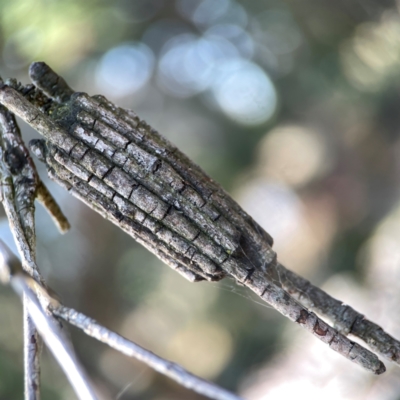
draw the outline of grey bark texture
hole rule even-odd
[[[133,357],[146,364],[158,372],[174,380],[179,384],[185,387],[209,398],[217,400],[243,400],[242,398],[192,374],[179,365],[170,361],[164,359],[112,331],[102,326],[92,319],[72,309],[63,306],[51,307],[54,316],[55,315],[80,329],[88,335],[106,344],[129,357]]]
[[[177,364],[162,358],[131,341],[106,328],[87,316],[64,306],[48,291],[46,287],[36,281],[23,270],[20,262],[0,239],[0,282],[4,284],[10,284],[25,302],[28,311],[45,342],[66,374],[79,399],[86,400],[95,400],[99,398],[92,388],[91,383],[76,357],[72,347],[61,327],[55,319],[57,317],[64,320],[80,329],[88,335],[106,344],[129,357],[133,357],[146,364],[158,372],[174,380],[179,384],[211,399],[220,400],[243,400],[240,397],[224,389],[189,372]],[[100,397],[105,400],[104,396]]]
[[[279,264],[272,248],[272,238],[215,182],[175,147],[131,111],[119,108],[103,97],[74,92],[67,84],[44,63],[33,63],[29,71],[34,85],[23,86],[12,81],[0,89],[0,102],[39,132],[46,140],[34,140],[30,147],[37,157],[46,164],[49,176],[86,204],[120,227],[171,267],[192,282],[203,280],[216,281],[228,276],[251,289],[280,312],[309,331],[342,355],[376,374],[384,373],[385,367],[374,354],[344,336],[350,333],[373,345],[375,350],[392,360],[399,362],[399,343],[376,325],[368,321],[361,315]],[[312,310],[333,321],[340,332],[328,325],[314,314]]]
[[[0,239],[0,251],[1,255],[0,268],[0,280],[4,283],[9,283],[17,294],[23,299],[24,304],[24,308],[46,344],[51,351],[65,373],[80,400],[100,400],[93,390],[91,384],[77,358],[71,345],[62,328],[51,312],[49,312],[50,306],[57,306],[59,302],[52,298],[44,286],[36,281],[23,270],[19,261],[16,257]],[[29,375],[24,378],[29,382],[33,379]],[[30,398],[31,393],[25,392],[25,398]],[[40,394],[38,391],[35,395],[40,399]],[[37,363],[39,368],[39,360],[37,357]],[[25,373],[32,372],[26,369]]]
[[[63,231],[69,227],[68,223],[49,192],[40,180],[34,164],[24,143],[14,116],[10,111],[0,105],[0,199],[3,204],[18,249],[22,259],[22,269],[39,284],[44,284],[35,262],[36,250],[36,241],[34,215],[35,211],[35,198],[42,202],[54,218],[58,220],[58,225]],[[24,308],[23,312],[24,330],[24,371],[25,382],[24,395],[25,400],[40,400],[40,365],[41,341],[35,326],[28,312],[28,299],[23,298]]]
[[[22,261],[22,265],[0,239],[0,281],[5,284],[10,284],[20,296],[24,304],[24,351],[25,399],[40,400],[40,343],[36,327],[65,372],[80,399],[93,399],[97,398],[86,375],[75,355],[73,350],[55,318],[57,316],[79,327],[89,335],[105,343],[128,356],[136,358],[182,385],[207,397],[218,400],[241,400],[237,396],[212,383],[198,377],[176,364],[163,359],[134,343],[105,328],[89,317],[63,306],[52,295],[52,290],[47,288],[35,263],[35,244],[34,199],[38,199],[48,211],[61,232],[68,230],[69,224],[62,212],[38,176],[35,167],[23,142],[13,114],[0,104],[0,199],[4,206]],[[44,97],[39,94],[35,102],[43,101]],[[11,85],[16,85],[15,81],[10,81]]]
[[[34,263],[35,257],[35,245],[34,204],[36,188],[38,177],[34,165],[22,140],[19,129],[14,116],[4,107],[0,105],[0,155],[1,165],[0,169],[1,185],[1,199],[8,217],[12,222],[12,232],[20,244],[20,250],[25,256],[24,268],[32,274],[35,278],[39,279]],[[24,299],[23,323],[24,327],[24,369],[25,385],[24,393],[25,400],[40,400],[40,339],[37,333],[35,326],[28,313],[26,299]]]

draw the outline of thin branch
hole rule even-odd
[[[29,299],[24,294],[23,299],[24,337],[24,384],[25,400],[36,400],[40,399],[40,373],[41,371],[40,366],[41,340],[39,336],[34,322],[29,314],[28,305]]]
[[[288,318],[300,325],[348,359],[377,374],[384,372],[385,367],[375,354],[348,339],[347,334],[357,335],[391,360],[400,362],[400,343],[361,315],[279,264],[272,248],[272,239],[225,193],[223,189],[153,129],[130,112],[117,107],[101,96],[90,97],[85,94],[75,94],[62,79],[43,63],[34,63],[29,71],[36,88],[22,86],[14,81],[8,86],[0,86],[0,101],[42,134],[47,141],[36,141],[32,146],[33,151],[46,165],[50,176],[76,196],[131,235],[170,266],[191,281],[221,279],[227,276],[248,287]],[[27,251],[24,264],[36,281],[23,274],[25,284],[28,278],[36,285],[34,292],[45,300],[44,309],[49,306],[53,313],[75,325],[97,339],[130,356],[137,358],[189,388],[216,399],[231,400],[239,398],[185,371],[179,366],[163,359],[105,328],[89,317],[54,302],[44,286],[34,263],[34,251]],[[13,197],[15,184],[12,176],[5,174],[2,187],[3,202],[11,221],[20,251],[32,250],[32,245],[26,238],[26,226],[18,222],[21,218],[29,224],[33,224],[33,216],[21,212],[29,207],[18,208],[18,196]],[[46,206],[50,197],[37,179],[35,185],[36,194]],[[57,208],[48,207],[62,229],[66,227]],[[332,320],[340,332],[325,323],[306,307]]]
[[[52,313],[80,329],[88,335],[104,343],[127,356],[132,357],[146,364],[158,372],[163,374],[174,380],[179,384],[187,388],[212,399],[219,400],[241,400],[241,398],[225,390],[210,382],[200,378],[189,372],[177,364],[160,357],[146,349],[101,325],[96,321],[73,309],[59,305],[51,308]]]
[[[145,246],[167,264],[190,280],[218,280],[230,275],[239,283],[247,286],[283,314],[301,325],[342,355],[377,374],[384,372],[385,368],[375,355],[344,336],[351,332],[341,328],[348,323],[348,308],[335,307],[337,331],[306,309],[309,305],[323,315],[330,314],[324,305],[332,297],[320,290],[310,303],[298,294],[304,286],[300,280],[292,291],[285,280],[274,279],[273,273],[286,276],[283,267],[277,263],[276,254],[272,249],[272,239],[212,180],[157,132],[136,116],[116,106],[101,96],[90,97],[83,93],[74,93],[58,75],[43,63],[34,63],[30,69],[31,78],[36,87],[27,91],[17,83],[0,88],[0,101],[42,134],[47,141],[37,141],[31,146],[36,155],[46,164],[50,177],[92,208],[117,225]],[[368,344],[380,339],[384,341],[375,347],[386,356],[395,353],[385,338],[390,337],[376,325],[366,324],[366,320],[358,318],[352,321],[352,333],[361,336]],[[363,329],[355,329],[359,324]],[[396,346],[400,344],[392,338]],[[396,361],[396,356],[388,357]]]
[[[331,348],[349,360],[372,372],[377,375],[381,374],[387,370],[384,365],[375,354],[365,348],[357,343],[353,342],[323,321],[316,315],[305,308],[280,287],[272,282],[266,284],[264,274],[256,270],[246,282],[246,286],[248,287],[274,308],[292,321],[297,323]]]
[[[62,212],[60,208],[45,185],[40,181],[37,188],[37,194],[36,198],[43,206],[48,212],[51,217],[52,217],[53,221],[61,233],[66,233],[70,229],[70,225],[68,221]]]
[[[54,321],[42,309],[48,310],[54,316],[61,318],[80,329],[88,335],[106,344],[125,355],[135,358],[187,388],[215,400],[242,400],[240,397],[226,390],[189,372],[177,364],[162,358],[131,341],[106,328],[87,316],[64,306],[51,296],[46,288],[32,279],[23,271],[19,261],[4,244],[0,239],[0,280],[4,283],[10,283],[20,296],[26,294],[28,298],[28,310],[46,343],[52,351],[64,370],[78,394],[84,399],[92,399],[92,397],[83,397],[79,387],[84,384],[88,387],[88,382],[72,350],[63,333]]]
[[[34,205],[37,176],[34,166],[22,141],[19,129],[13,116],[5,107],[0,106],[0,150],[1,199],[10,222],[11,229],[24,262],[24,268],[38,281],[40,277],[35,264],[35,240]],[[27,304],[24,297],[23,301],[24,341],[24,356],[25,400],[40,400],[40,341],[27,309]]]
[[[306,307],[327,318],[333,322],[335,328],[344,335],[350,334],[363,340],[372,350],[377,352],[389,360],[393,361],[400,365],[400,342],[388,334],[378,325],[370,321],[362,314],[358,312],[348,305],[334,298],[319,288],[313,285],[307,280],[287,269],[282,265],[278,263],[277,268],[279,272],[280,280],[283,288]]]
[[[37,302],[32,296],[38,295],[45,310],[51,304],[55,315],[58,310],[61,317],[68,318],[71,323],[82,324],[81,329],[85,326],[86,332],[129,356],[135,357],[189,389],[216,400],[241,400],[239,397],[217,386],[190,373],[175,363],[165,360],[120,336],[113,332],[108,330],[82,314],[55,303],[48,292],[34,260],[34,242],[30,238],[34,237],[33,212],[29,213],[25,210],[34,211],[33,202],[23,208],[24,212],[23,216],[18,212],[14,195],[15,191],[14,179],[6,165],[3,165],[2,199],[18,249],[24,262],[25,269],[34,279],[25,274],[14,259],[14,271],[6,280],[11,280],[11,284],[22,294],[27,297],[27,312],[36,316],[35,323],[39,323],[40,333],[46,335],[45,339],[47,346],[60,346],[54,335],[60,333],[52,320],[38,307]],[[36,175],[36,171],[33,166],[33,178],[30,182],[35,185],[37,198],[43,203],[59,227],[62,232],[69,228],[69,224],[48,191]],[[27,336],[32,340],[25,342],[31,344],[26,353],[27,361],[32,365],[36,365],[37,361],[35,357],[37,353],[38,343],[32,331],[28,331]],[[27,371],[26,378],[31,387],[37,386],[29,381],[39,374],[33,371]],[[17,143],[24,154],[24,159],[31,161],[22,141]],[[67,368],[68,371],[74,371],[79,374],[80,368]],[[57,359],[63,368],[66,359]],[[75,381],[81,382],[83,378],[69,377]],[[7,158],[3,151],[0,157],[3,161]],[[65,351],[55,353],[56,359],[58,353],[65,355]],[[24,188],[20,188],[19,192],[24,194]],[[72,362],[71,355],[67,364]],[[42,319],[44,314],[46,317],[46,321]],[[34,399],[28,396],[29,400]]]
[[[39,178],[33,162],[22,140],[14,115],[0,105],[0,164],[1,190],[0,197],[10,224],[10,227],[23,262],[23,269],[38,282],[44,283],[35,263],[35,254],[36,242],[34,216],[35,209],[34,204],[36,193],[43,203],[49,210],[54,220],[58,221],[58,226],[64,231],[69,227],[68,223],[55,202]],[[24,323],[24,358],[25,400],[40,400],[40,363],[41,343],[34,324],[29,314],[25,297],[23,301],[24,307],[23,317]]]
[[[2,279],[4,283],[9,282],[15,291],[25,303],[28,312],[41,336],[51,351],[66,375],[79,399],[84,400],[98,400],[97,396],[91,386],[90,382],[75,355],[73,350],[66,337],[57,323],[54,318],[46,314],[36,294],[40,292],[42,301],[46,296],[48,301],[53,301],[42,286],[25,273],[18,265],[19,261],[15,257],[0,239],[0,256],[1,254],[0,266]]]

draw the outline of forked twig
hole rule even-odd
[[[0,198],[4,206],[6,214],[9,219],[12,232],[24,261],[24,267],[35,279],[40,280],[35,264],[35,237],[34,214],[34,203],[37,178],[36,170],[22,141],[19,129],[13,115],[4,107],[0,105],[0,167],[1,189]],[[27,309],[27,303],[24,299],[24,360],[25,400],[40,400],[40,341]]]
[[[26,365],[30,367],[25,369],[26,383],[25,398],[31,400],[40,398],[40,370],[38,344],[37,338],[31,335],[36,332],[35,325],[65,372],[80,399],[88,400],[97,398],[90,386],[89,382],[68,341],[53,316],[58,316],[79,327],[88,334],[129,356],[134,357],[186,387],[214,400],[241,400],[239,397],[217,386],[190,373],[178,365],[162,358],[100,325],[88,317],[62,305],[51,296],[35,263],[34,201],[36,196],[47,209],[62,232],[69,228],[69,224],[45,186],[38,178],[34,165],[23,143],[13,115],[0,104],[0,153],[1,197],[18,249],[23,261],[23,267],[19,261],[0,240],[0,280],[11,285],[24,301],[25,309],[34,330],[29,332],[25,337],[27,348]]]
[[[31,146],[36,155],[47,164],[49,176],[95,210],[127,232],[175,270],[191,281],[205,280],[219,280],[227,276],[248,287],[283,314],[302,326],[342,355],[376,374],[384,373],[385,367],[374,354],[345,337],[360,319],[358,314],[347,329],[349,309],[312,285],[306,286],[313,301],[307,301],[298,294],[305,287],[303,279],[276,279],[275,275],[296,278],[294,274],[288,271],[277,262],[271,239],[228,195],[199,168],[157,132],[131,112],[119,108],[101,96],[90,97],[83,93],[76,93],[44,63],[33,63],[30,69],[30,75],[35,87],[13,83],[0,89],[0,101],[43,135],[46,141],[35,141]],[[395,353],[398,342],[385,333],[384,341],[375,348],[396,361]],[[334,320],[344,334],[337,332],[305,307],[307,306]],[[354,329],[350,333],[358,334],[368,342],[371,333]],[[388,337],[395,345],[387,351]],[[328,301],[333,310],[324,306]]]
[[[211,399],[220,400],[242,400],[241,398],[208,381],[198,377],[177,364],[162,358],[131,341],[104,327],[94,320],[79,312],[64,306],[51,296],[46,288],[36,282],[23,271],[19,261],[0,239],[0,281],[10,284],[19,295],[28,297],[28,309],[41,335],[65,372],[76,392],[84,400],[97,398],[88,384],[85,372],[81,368],[67,339],[55,321],[43,310],[47,310],[50,314],[66,321],[84,332],[88,335],[106,344],[125,355],[135,358],[162,374],[174,380],[179,384]]]
[[[0,276],[3,283],[10,283],[14,290],[23,300],[30,317],[38,330],[41,336],[64,371],[80,400],[98,400],[97,396],[94,392],[84,371],[76,357],[70,343],[52,315],[45,312],[46,308],[41,305],[44,303],[55,303],[55,300],[49,296],[43,286],[35,281],[23,271],[18,260],[5,245],[0,239]]]
[[[58,220],[58,226],[63,230],[68,229],[69,225],[54,200],[38,177],[35,167],[23,142],[15,118],[7,109],[0,105],[0,171],[1,183],[0,199],[3,204],[18,249],[22,259],[22,266],[17,267],[19,261],[13,258],[4,246],[2,247],[3,263],[2,278],[8,280],[6,266],[11,263],[19,275],[11,280],[14,289],[18,290],[24,305],[24,356],[25,400],[40,400],[40,353],[41,343],[36,327],[39,322],[41,332],[56,357],[61,357],[68,367],[67,372],[72,374],[82,399],[96,399],[87,396],[89,385],[81,385],[88,380],[81,374],[81,379],[77,378],[82,369],[76,361],[68,354],[72,352],[57,339],[57,330],[56,321],[49,314],[48,317],[38,303],[30,287],[41,287],[44,283],[35,262],[35,247],[36,243],[34,216],[34,203],[37,192],[44,205],[48,207],[53,218]],[[74,368],[70,367],[75,364]]]
[[[108,345],[118,351],[130,357],[132,357],[146,364],[158,372],[172,379],[181,385],[200,394],[212,399],[219,400],[241,400],[241,398],[205,380],[200,378],[189,372],[179,365],[173,362],[164,359],[144,348],[116,333],[104,327],[94,320],[75,310],[60,305],[51,308],[54,315],[61,318],[80,329],[88,335]]]
[[[280,280],[284,289],[293,297],[302,303],[306,307],[325,317],[333,323],[335,328],[344,335],[350,334],[363,340],[374,351],[382,355],[387,359],[400,364],[400,342],[384,331],[380,326],[369,320],[362,314],[358,312],[348,305],[334,298],[302,277],[287,269],[283,265],[278,264],[277,269],[280,274]]]
[[[400,364],[400,343],[362,315],[284,267],[278,261],[272,247],[272,238],[236,204],[224,190],[163,137],[130,111],[119,108],[101,96],[90,97],[83,93],[76,93],[44,63],[33,63],[29,71],[34,85],[23,86],[14,81],[0,87],[0,103],[19,116],[45,137],[45,141],[36,140],[30,144],[33,152],[46,164],[49,176],[74,195],[136,239],[172,268],[191,281],[207,280],[214,281],[229,277],[248,287],[284,315],[300,325],[348,359],[377,374],[384,372],[385,367],[375,354],[348,339],[345,335],[352,334],[361,338],[375,350],[392,360]],[[233,395],[184,371],[179,367],[162,359],[103,327],[90,318],[58,304],[51,304],[51,312],[84,330],[88,334],[128,355],[141,359],[157,370],[168,374],[185,386],[216,399],[239,399]],[[27,258],[28,272],[34,276],[37,270],[28,251]],[[38,193],[46,205],[49,194],[39,185]],[[316,315],[312,310],[335,323],[334,329]],[[52,209],[51,213],[57,219],[60,210]],[[13,220],[16,214],[11,206],[9,215]],[[8,181],[4,181],[3,192],[7,194]],[[45,290],[40,279],[35,278],[39,287]]]

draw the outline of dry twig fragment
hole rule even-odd
[[[36,280],[40,279],[35,263],[35,240],[34,207],[35,194],[38,177],[33,163],[23,142],[14,116],[4,107],[0,105],[0,198],[10,222],[10,226],[20,252],[24,261],[24,267]],[[27,311],[28,304],[24,300],[24,346],[25,400],[40,400],[40,341],[33,323]]]
[[[100,325],[95,321],[84,315],[61,305],[50,293],[43,280],[35,263],[34,201],[36,197],[46,208],[62,233],[69,229],[69,224],[56,203],[37,175],[35,167],[23,142],[13,114],[0,104],[0,157],[1,199],[7,214],[13,234],[23,262],[23,266],[0,239],[0,281],[5,284],[11,284],[15,290],[24,300],[26,315],[25,320],[30,324],[25,336],[26,349],[25,370],[26,381],[25,400],[39,400],[40,396],[39,384],[40,372],[38,341],[35,325],[65,372],[80,399],[88,400],[97,398],[92,389],[89,382],[72,349],[54,318],[58,316],[77,326],[90,335],[131,357],[135,357],[189,389],[215,400],[241,400],[241,398],[213,384],[190,373],[178,365],[163,359]],[[32,93],[35,97],[35,102],[44,105],[47,99],[40,93]],[[68,90],[64,86],[63,93]],[[57,78],[58,84],[62,84]]]
[[[50,177],[92,208],[117,225],[146,247],[172,268],[191,281],[209,280],[213,281],[229,277],[251,289],[280,312],[309,331],[342,355],[376,374],[384,372],[385,368],[376,355],[345,337],[349,333],[356,334],[368,343],[376,342],[374,349],[393,360],[399,361],[399,342],[351,309],[280,265],[272,248],[272,238],[215,182],[174,146],[132,112],[117,107],[102,96],[92,96],[75,92],[44,63],[34,63],[29,70],[34,86],[22,86],[16,83],[0,88],[0,102],[38,131],[46,140],[35,140],[31,145],[33,152],[46,164]],[[329,326],[306,307],[334,321],[340,332]],[[367,324],[371,331],[356,327]]]
[[[64,371],[80,400],[97,400],[98,398],[94,392],[84,371],[77,359],[72,348],[57,322],[52,316],[47,314],[39,299],[45,298],[45,302],[53,305],[57,303],[47,292],[41,285],[24,272],[16,258],[0,239],[0,275],[5,283],[9,282],[13,288],[25,302],[27,311],[43,339]]]
[[[80,399],[88,400],[97,398],[66,337],[52,317],[56,316],[68,322],[92,337],[104,343],[126,355],[135,358],[187,388],[214,400],[242,400],[241,398],[228,391],[189,372],[180,366],[162,358],[131,341],[106,328],[87,316],[64,306],[49,293],[47,289],[24,272],[19,261],[11,252],[0,239],[0,282],[11,285],[21,298],[27,295],[27,307],[41,335],[65,372]]]

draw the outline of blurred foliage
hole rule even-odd
[[[377,279],[370,281],[372,260],[390,259],[397,246],[377,234],[392,219],[399,202],[400,102],[400,15],[395,1],[263,0],[88,0],[0,0],[0,76],[13,76],[26,83],[29,63],[42,59],[68,80],[72,87],[94,94],[101,92],[120,105],[132,109],[168,137],[235,196],[238,201],[274,237],[276,249],[282,262],[319,284],[333,274],[348,272],[360,286],[372,290]],[[253,386],[260,365],[278,365],[299,332],[290,328],[283,318],[232,282],[189,284],[133,241],[52,184],[48,184],[72,222],[72,231],[61,238],[42,209],[37,210],[39,264],[48,281],[68,305],[75,307],[141,344],[235,391]],[[81,358],[99,388],[116,399],[200,399],[138,363],[120,356],[73,330],[71,334]],[[19,308],[16,300],[7,291],[0,314],[0,399],[22,398],[22,364]],[[45,398],[74,399],[72,392],[51,358],[45,356],[43,375]],[[4,219],[0,225],[0,236],[12,242]],[[376,399],[390,399],[390,381]],[[28,140],[37,134],[24,125],[23,135]],[[396,257],[391,269],[400,270]],[[380,285],[380,294],[390,289]],[[338,292],[346,302],[347,292]],[[382,313],[393,313],[382,305]],[[46,173],[39,164],[42,178]],[[344,368],[357,368],[349,363]]]

